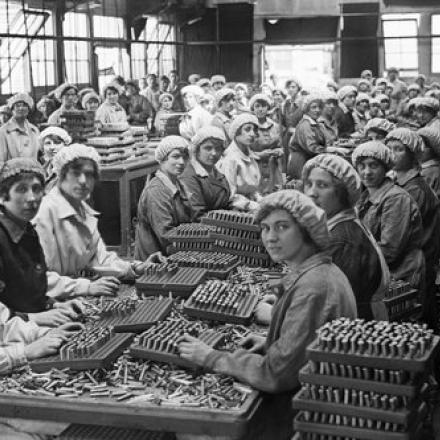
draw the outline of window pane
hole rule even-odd
[[[432,46],[431,44],[432,50],[432,73],[440,73],[440,37],[436,38],[432,38]],[[432,15],[432,34],[436,35],[440,35],[440,15]]]
[[[117,17],[97,16],[93,16],[93,24],[94,28],[93,31],[95,37],[120,38],[124,38],[124,30],[123,19]]]
[[[88,37],[87,24],[87,15],[82,13],[69,12],[65,14],[65,19],[63,22],[63,31],[65,36],[74,37]]]

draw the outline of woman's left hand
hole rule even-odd
[[[146,263],[167,263],[167,258],[159,251],[152,254],[147,258]]]
[[[198,365],[203,366],[208,356],[213,350],[213,349],[199,339],[186,334],[178,340],[179,345],[179,349],[181,357],[194,363]]]

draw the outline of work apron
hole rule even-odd
[[[379,259],[382,274],[379,285],[372,297],[370,304],[374,319],[379,320],[389,320],[389,315],[386,307],[383,301],[388,290],[390,282],[390,274],[388,266],[378,244],[371,233],[354,214],[342,211],[328,220],[327,225],[330,232],[339,224],[345,221],[354,221],[359,226],[366,236],[375,250]]]

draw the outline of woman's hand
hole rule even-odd
[[[55,302],[53,306],[54,309],[68,310],[74,313],[78,314],[82,314],[86,311],[86,307],[84,303],[81,299],[73,299],[63,302]]]
[[[242,348],[252,353],[263,353],[265,349],[266,338],[265,337],[254,334],[250,334],[241,340],[238,345]]]
[[[120,281],[115,277],[110,276],[106,277],[102,277],[95,281],[92,281],[89,286],[88,295],[97,296],[115,296],[117,293],[120,285]]]
[[[255,318],[258,323],[266,325],[269,325],[271,321],[273,305],[270,304],[266,302],[262,301],[257,305],[255,313]]]
[[[186,334],[178,340],[179,350],[181,357],[194,363],[200,366],[204,365],[208,356],[213,350],[213,349],[199,339]]]
[[[67,308],[56,308],[38,313],[29,313],[28,316],[30,321],[35,322],[38,326],[53,327],[59,327],[59,326],[76,319],[79,315],[75,312]]]
[[[159,251],[150,255],[147,259],[145,263],[153,264],[162,263],[167,263],[167,258]]]

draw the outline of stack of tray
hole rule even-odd
[[[175,112],[165,113],[161,112],[159,122],[159,130],[157,134],[161,137],[165,136],[174,135],[180,135],[179,126],[180,122],[182,118],[185,113],[181,112]]]
[[[134,154],[133,148],[135,141],[132,136],[125,137],[121,139],[113,136],[102,136],[100,137],[92,137],[87,140],[87,144],[94,147],[100,156],[102,165],[108,165],[127,160],[129,158]]]
[[[205,328],[199,323],[190,323],[180,320],[178,321],[175,320],[171,321],[165,321],[147,330],[137,337],[130,348],[130,355],[134,358],[139,358],[168,363],[188,368],[195,367],[194,363],[180,357],[178,346],[178,339],[185,334],[189,334],[197,337],[205,343],[213,348],[219,347],[224,340],[224,335]]]
[[[179,267],[173,264],[164,264],[153,267],[142,276],[136,280],[136,289],[139,297],[146,296],[166,295],[171,294],[175,296],[188,297],[196,288],[200,284],[207,278],[208,274],[207,269],[188,267]]]
[[[209,280],[204,284],[199,286],[185,303],[184,308],[184,312],[190,316],[200,319],[246,325],[250,323],[255,308],[259,300],[259,296],[253,293],[248,287],[236,284],[232,284],[226,281],[214,280]]]
[[[293,400],[293,407],[300,411],[295,419],[295,429],[300,432],[299,439],[313,439],[319,436],[379,440],[416,439],[427,413],[427,406],[423,399],[427,386],[424,381],[429,371],[430,363],[439,341],[439,337],[433,335],[431,331],[419,325],[357,320],[351,320],[343,318],[324,325],[318,332],[318,338],[308,348],[309,363],[300,371],[299,377],[302,387]]]
[[[61,127],[67,131],[72,138],[73,142],[82,142],[87,141],[87,139],[95,135],[95,111],[76,110],[62,113],[60,117]]]
[[[398,280],[391,283],[388,291],[385,296],[384,302],[387,307],[390,321],[402,321],[417,318],[420,314],[422,308],[419,297],[419,291],[411,287],[409,283]]]

